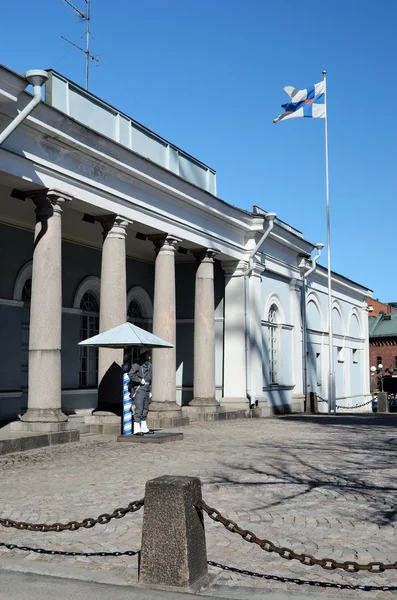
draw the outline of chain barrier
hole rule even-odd
[[[54,523],[50,524],[36,523],[32,523],[0,518],[0,525],[4,527],[13,528],[20,530],[47,532],[52,532],[75,531],[81,528],[92,528],[98,524],[103,525],[108,523],[113,519],[118,519],[122,518],[129,513],[132,513],[140,510],[144,504],[144,499],[131,502],[126,508],[117,508],[111,513],[104,513],[95,518],[87,518],[80,521],[76,521],[74,520],[67,523]]]
[[[108,557],[115,556],[113,557],[124,556],[134,556],[140,553],[137,551],[128,551],[122,552],[118,551],[114,552],[88,552],[66,551],[52,550],[40,548],[33,548],[26,546],[20,546],[13,544],[0,543],[0,546],[9,550],[17,550],[33,552],[38,554],[55,555],[69,556],[74,557],[79,556],[92,557],[97,556],[104,557]]]
[[[354,590],[365,591],[397,591],[397,586],[385,586],[363,585],[357,585],[337,583],[322,581],[318,581],[295,578],[273,575],[269,575],[229,566],[212,561],[208,561],[208,565],[227,571],[258,578],[285,583],[293,583],[299,585],[307,585],[316,587]]]
[[[364,403],[355,405],[353,406],[346,406],[336,405],[336,408],[340,409],[349,410],[360,408],[364,406],[366,406],[372,403],[373,399],[371,398],[370,400]]]
[[[357,404],[353,406],[346,406],[338,405],[337,403],[336,408],[338,409],[351,410],[363,407],[368,405],[372,403],[373,399],[372,397],[370,400],[366,402],[361,404]],[[319,396],[317,396],[318,401],[321,402],[328,404],[328,400],[324,399]]]
[[[276,553],[282,558],[288,560],[297,560],[306,566],[312,566],[316,565],[326,570],[342,569],[349,573],[354,573],[360,571],[367,571],[371,573],[380,573],[386,570],[397,570],[397,562],[394,563],[370,562],[364,565],[352,560],[341,562],[331,558],[325,558],[319,559],[310,554],[304,553],[297,553],[292,549],[285,547],[279,547],[272,542],[266,539],[260,539],[250,530],[243,529],[235,522],[225,517],[217,510],[208,506],[202,499],[196,506],[205,511],[210,518],[216,522],[220,522],[228,531],[238,534],[247,542],[256,544],[263,550],[270,553]]]
[[[317,398],[318,402],[322,402],[328,404],[328,400],[321,398],[323,397],[317,396]]]

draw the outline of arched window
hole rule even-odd
[[[80,308],[82,312],[80,319],[80,341],[99,334],[99,303],[95,294],[87,290],[82,296],[80,302]],[[84,388],[91,387],[96,387],[98,383],[98,348],[81,346],[80,349],[80,387]]]
[[[278,310],[276,305],[272,304],[269,310],[268,316],[269,330],[268,336],[269,348],[269,383],[273,384],[277,383],[278,351],[278,329],[277,324],[278,318],[277,314]]]
[[[143,320],[144,316],[142,312],[140,304],[133,298],[129,303],[127,313],[127,318],[129,322],[143,329],[148,330],[148,323]],[[132,363],[140,360],[139,348],[131,348],[130,359]]]
[[[33,262],[29,261],[21,268],[19,272],[15,282],[13,295],[13,299],[18,301],[31,302],[32,280],[32,268]]]
[[[358,317],[355,313],[352,313],[350,322],[349,333],[350,337],[357,338],[355,339],[360,339],[361,337],[361,332],[360,323]]]
[[[312,299],[310,299],[307,305],[306,315],[307,328],[316,331],[322,331],[321,315],[317,303]]]
[[[145,329],[143,321],[143,315],[139,303],[134,299],[132,299],[129,304],[127,313],[128,321],[140,327]]]
[[[333,330],[335,334],[340,335],[344,335],[344,329],[343,324],[342,315],[339,309],[335,304],[332,310],[332,318]]]
[[[93,312],[98,313],[99,311],[99,307],[98,302],[95,296],[90,292],[86,292],[83,296],[81,300],[80,307],[81,310],[88,312]]]
[[[24,282],[21,293],[21,300],[25,302],[29,302],[30,304],[32,292],[32,280],[33,279],[29,278]]]

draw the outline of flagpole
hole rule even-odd
[[[336,401],[334,395],[334,371],[333,348],[332,306],[332,291],[331,268],[331,246],[330,223],[329,181],[328,137],[327,108],[326,70],[322,72],[325,85],[324,104],[325,102],[325,117],[324,121],[325,135],[325,160],[326,190],[326,212],[327,236],[328,290],[328,325],[329,347],[329,366],[328,389],[328,410],[329,414],[333,410],[334,414],[336,414]]]

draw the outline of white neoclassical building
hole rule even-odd
[[[325,268],[319,266],[305,279],[317,250],[300,232],[258,207],[246,212],[228,204],[217,196],[215,171],[56,72],[49,71],[43,100],[40,91],[46,77],[18,74],[0,66],[0,423],[19,419],[20,428],[56,431],[66,428],[68,414],[98,408],[120,414],[119,401],[105,384],[108,373],[121,368],[124,359],[120,350],[78,348],[79,341],[129,320],[176,344],[174,349],[154,351],[152,422],[160,425],[183,424],[188,420],[257,408],[255,415],[303,410],[305,394],[310,391],[327,401],[328,361],[327,308],[327,281]],[[366,305],[370,290],[334,272],[333,279],[334,356],[337,403],[348,407],[365,401],[368,394],[368,333]],[[25,89],[29,80],[35,84],[35,108],[30,112],[32,97]]]

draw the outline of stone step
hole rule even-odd
[[[14,431],[5,433],[0,437],[0,455],[42,448],[48,446],[79,441],[80,437],[80,434],[78,430],[67,430],[69,431],[64,431],[41,433],[31,433]]]

